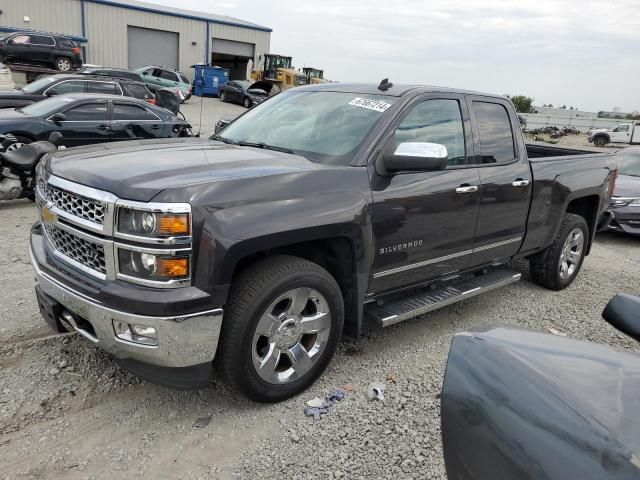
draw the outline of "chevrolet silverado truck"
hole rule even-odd
[[[42,315],[57,331],[74,330],[136,375],[176,388],[207,386],[214,366],[228,382],[245,395],[262,403],[281,400],[300,392],[317,379],[333,357],[342,334],[356,338],[369,330],[388,326],[517,281],[521,276],[506,265],[514,258],[529,259],[532,280],[555,291],[571,285],[591,247],[599,219],[608,205],[617,172],[613,155],[525,144],[513,104],[503,97],[444,88],[397,86],[384,82],[377,86],[326,84],[290,89],[252,108],[209,139],[140,140],[74,148],[49,154],[38,166],[37,198],[41,219],[31,230],[30,253],[37,276],[36,292]]]

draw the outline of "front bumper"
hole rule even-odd
[[[178,316],[149,316],[129,313],[111,308],[70,287],[46,272],[47,258],[43,237],[32,232],[30,246],[31,261],[36,273],[38,288],[43,293],[60,304],[62,309],[71,314],[72,321],[67,316],[66,327],[76,331],[96,346],[120,360],[127,360],[160,367],[181,368],[211,363],[215,355],[219,338],[223,314],[221,308]],[[154,327],[157,333],[157,345],[149,346],[120,339],[114,335],[113,319],[135,324]]]

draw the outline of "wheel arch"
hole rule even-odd
[[[281,255],[289,255],[299,257],[320,265],[332,275],[341,289],[345,308],[345,315],[344,334],[354,337],[359,337],[362,323],[362,305],[366,289],[366,281],[368,274],[361,272],[363,259],[359,258],[358,251],[363,249],[357,238],[347,234],[304,239],[304,234],[300,241],[294,243],[280,242],[275,242],[270,245],[266,239],[259,239],[254,245],[262,244],[263,248],[247,249],[247,245],[242,246],[243,256],[235,256],[230,249],[226,256],[234,258],[233,262],[226,265],[221,272],[221,280],[227,281],[232,285],[239,274],[258,261],[270,256]]]
[[[567,205],[565,212],[577,215],[583,217],[585,220],[589,229],[589,238],[587,244],[586,256],[590,253],[591,245],[597,229],[598,217],[598,213],[601,200],[599,195],[593,194],[571,199]]]

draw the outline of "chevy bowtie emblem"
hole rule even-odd
[[[57,215],[50,209],[54,206],[50,203],[47,203],[42,209],[41,213],[42,219],[45,223],[55,223],[57,219]]]

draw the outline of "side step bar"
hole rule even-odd
[[[398,300],[380,305],[374,304],[370,307],[365,306],[365,314],[382,327],[386,327],[440,308],[510,284],[519,281],[522,274],[502,268],[464,280],[456,284],[420,292],[413,296],[405,297]]]

